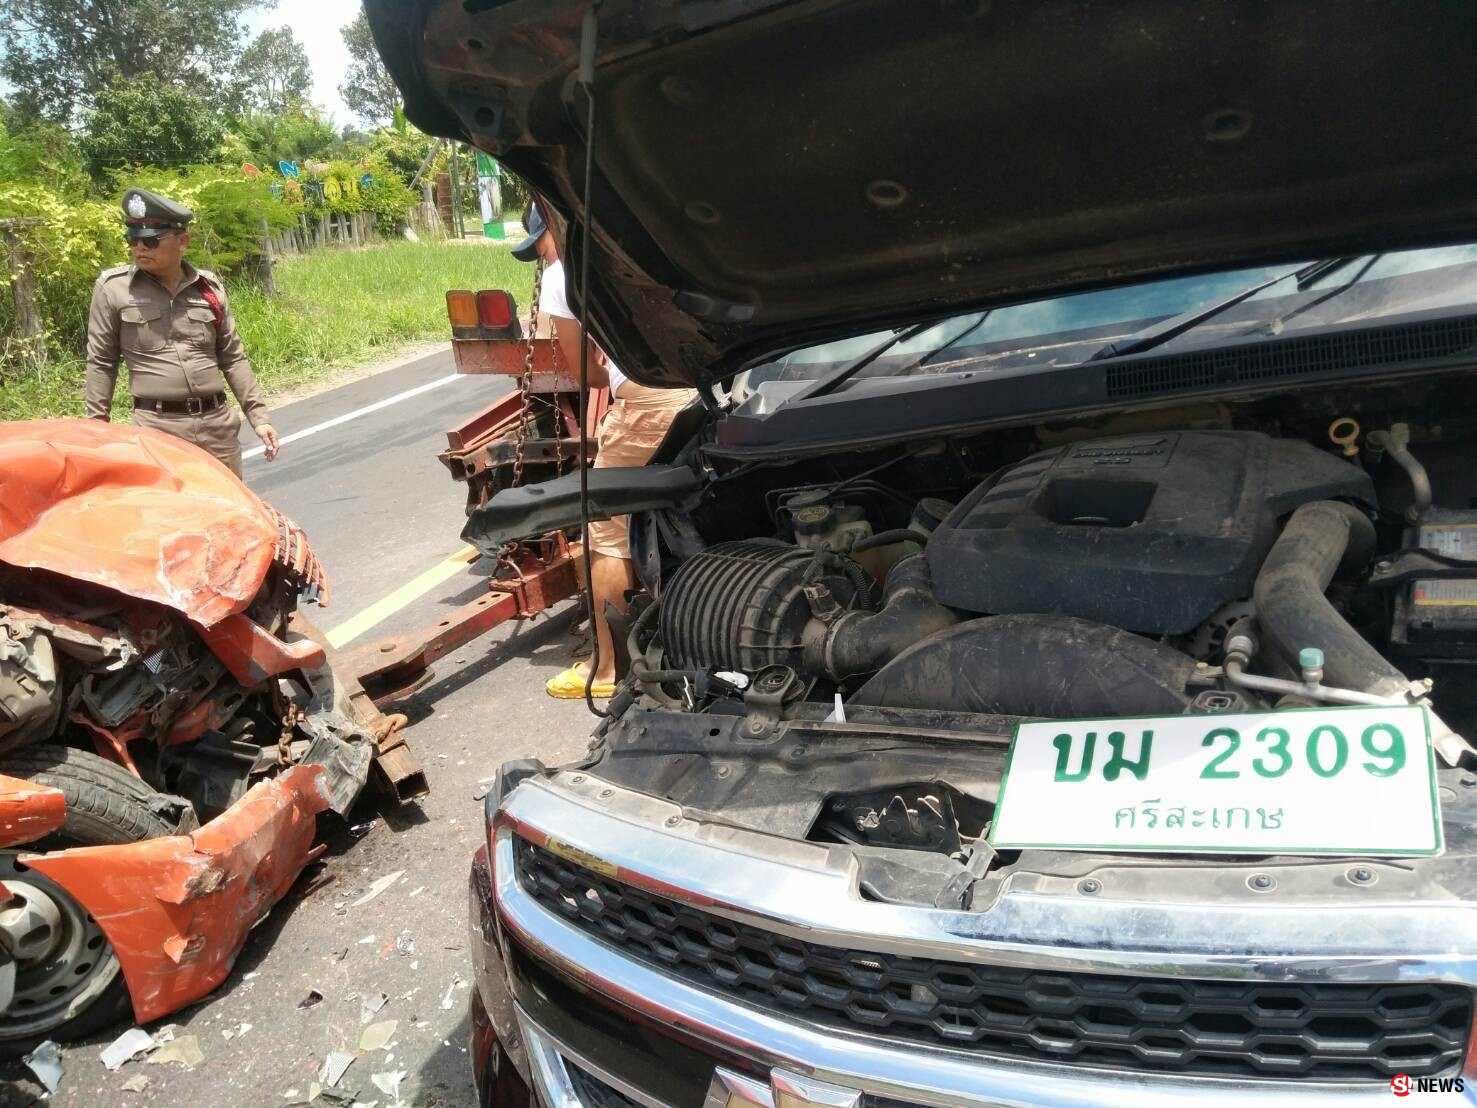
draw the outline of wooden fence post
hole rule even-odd
[[[16,329],[20,342],[20,360],[31,364],[40,361],[43,353],[43,329],[41,317],[36,302],[35,277],[31,253],[20,232],[25,228],[40,224],[42,220],[33,216],[0,220],[0,232],[4,238],[9,259],[11,292],[16,320]]]
[[[266,295],[275,296],[277,292],[275,284],[272,239],[265,216],[260,221],[259,228],[261,233],[260,244],[261,255],[253,261],[254,275]]]

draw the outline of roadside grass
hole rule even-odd
[[[526,307],[533,275],[532,267],[515,261],[505,248],[496,245],[399,242],[357,250],[327,249],[280,261],[276,269],[277,297],[268,298],[252,285],[228,285],[228,292],[247,354],[267,397],[318,381],[341,367],[391,356],[398,348],[449,337],[444,298],[446,289],[511,288],[521,310]],[[84,415],[83,394],[84,360],[77,355],[59,355],[36,369],[0,377],[0,419],[36,419]],[[127,390],[121,378],[114,399],[114,419],[127,419]]]

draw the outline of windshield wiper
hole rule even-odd
[[[1289,279],[1296,278],[1300,289],[1355,260],[1357,256],[1320,260],[1270,278],[1223,298],[1170,317],[1132,334],[1106,344],[1087,358],[1087,362],[1119,357],[1151,350],[1160,346],[1270,287]]]
[[[938,320],[930,320],[896,332],[848,364],[817,380],[787,401],[791,404],[825,395],[848,380],[890,349],[938,324]]]

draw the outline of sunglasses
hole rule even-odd
[[[151,238],[131,238],[125,234],[125,241],[131,246],[142,246],[148,249],[153,249],[158,246],[162,240],[174,234],[173,232]]]

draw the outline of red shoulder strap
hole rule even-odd
[[[202,296],[211,307],[217,327],[222,326],[224,321],[224,309],[218,294],[205,278],[201,277],[198,281],[199,288]]]

